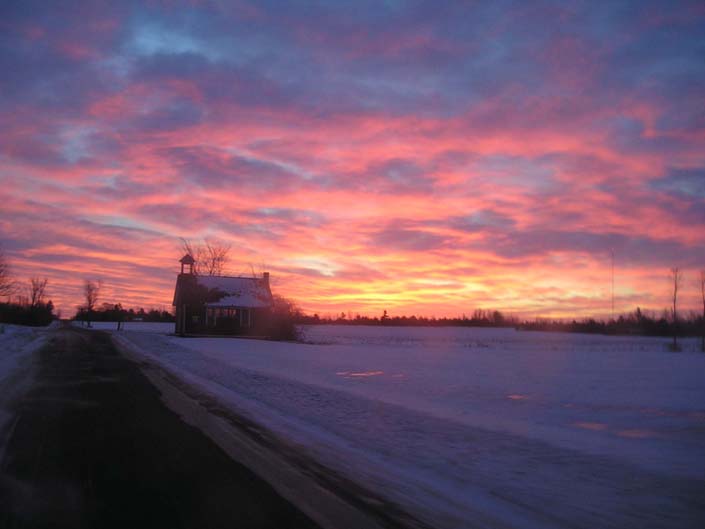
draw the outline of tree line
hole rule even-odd
[[[84,306],[78,307],[73,319],[78,321],[95,322],[130,322],[134,321],[155,322],[175,322],[174,316],[170,311],[154,309],[145,310],[144,308],[132,308],[126,309],[120,304],[103,303],[98,307],[90,311]]]
[[[304,324],[367,325],[388,326],[448,326],[471,327],[509,327],[524,330],[574,332],[609,334],[635,334],[653,336],[672,336],[674,325],[670,312],[665,310],[661,313],[643,310],[638,307],[634,312],[622,315],[615,319],[601,320],[593,318],[573,319],[555,319],[547,318],[523,319],[495,310],[476,309],[470,316],[464,314],[458,317],[398,316],[389,316],[386,310],[381,317],[374,317],[357,314],[343,313],[339,315],[322,317],[317,314],[309,315],[301,313],[297,314],[297,323]],[[703,328],[703,316],[692,312],[678,318],[679,329],[683,336],[699,336]]]
[[[326,316],[322,317],[318,314],[309,315],[299,312],[295,315],[296,322],[300,324],[323,324],[356,325],[401,326],[454,326],[477,327],[514,327],[520,324],[520,320],[513,316],[508,316],[497,310],[476,309],[470,316],[464,314],[458,317],[432,317],[411,315],[413,316],[390,316],[385,309],[380,317],[341,312],[338,316]]]
[[[55,318],[53,301],[47,299],[48,278],[31,277],[26,284],[20,284],[11,277],[9,266],[4,254],[0,248],[0,296],[6,297],[7,301],[0,303],[0,322],[31,326],[47,326]]]
[[[12,278],[8,261],[0,247],[0,297],[5,297],[6,301],[0,303],[0,322],[13,324],[33,326],[47,326],[55,319],[59,319],[61,315],[54,313],[54,303],[48,298],[47,291],[50,281],[46,278],[30,277],[25,284]],[[164,310],[137,308],[124,309],[121,304],[102,303],[99,307],[98,302],[102,288],[102,282],[85,279],[82,291],[84,303],[78,307],[73,319],[87,322],[96,321],[124,321],[173,322],[174,318],[171,312]]]
[[[590,333],[612,335],[636,335],[670,337],[674,335],[688,337],[702,336],[705,329],[705,322],[703,316],[692,312],[681,316],[675,324],[670,310],[665,310],[661,312],[641,310],[638,306],[635,311],[622,315],[615,319],[602,320],[591,318],[565,320],[540,318],[524,321],[517,325],[517,329],[523,330],[557,332],[567,332]]]

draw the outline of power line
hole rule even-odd
[[[614,252],[611,248],[610,252],[611,258],[611,319],[614,320],[614,290],[615,286],[614,273]]]

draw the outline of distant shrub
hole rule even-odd
[[[299,328],[297,322],[301,316],[301,311],[293,301],[280,296],[274,296],[271,310],[268,316],[263,323],[263,328],[257,330],[262,334],[273,340],[286,341],[300,341],[301,337]]]

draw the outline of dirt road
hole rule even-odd
[[[263,528],[311,528],[317,526],[245,467],[235,462],[199,431],[183,422],[161,402],[158,392],[132,363],[116,351],[107,334],[64,328],[54,333],[46,346],[35,355],[34,378],[31,389],[14,405],[12,429],[0,467],[0,527],[17,528],[34,527],[197,528],[220,527]]]

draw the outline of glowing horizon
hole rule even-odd
[[[83,278],[104,281],[100,301],[132,307],[170,307],[181,252],[179,239],[215,238],[232,244],[230,274],[271,271],[274,292],[295,300],[307,313],[334,314],[457,316],[481,307],[524,316],[608,316],[611,311],[611,250],[615,255],[615,312],[664,309],[670,302],[669,267],[680,266],[686,275],[680,304],[684,311],[702,309],[695,275],[705,266],[705,7],[699,2],[604,5],[507,2],[503,7],[428,3],[361,2],[315,6],[297,3],[237,2],[223,4],[180,2],[165,4],[83,2],[70,6],[25,3],[1,6],[0,153],[0,241],[17,280],[47,276],[49,297],[68,316],[80,304]]]

